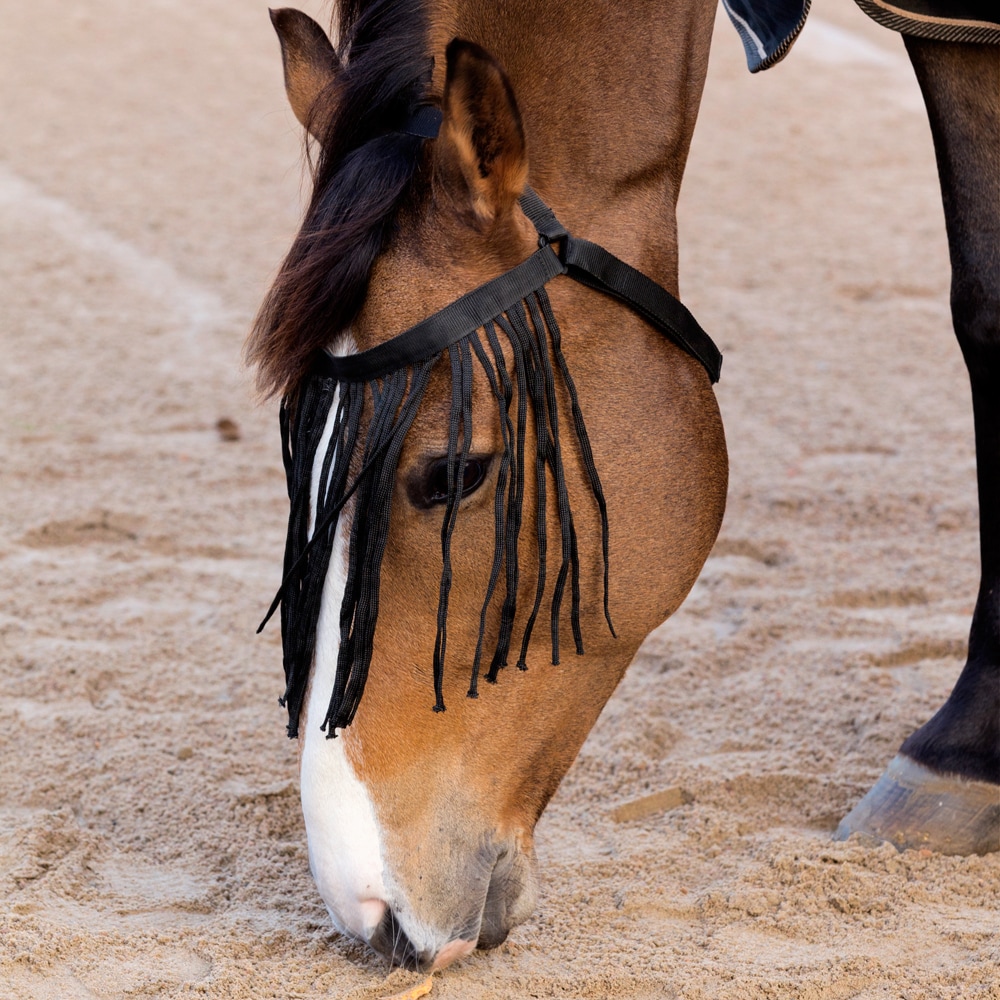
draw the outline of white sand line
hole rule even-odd
[[[91,219],[64,200],[48,195],[38,187],[0,163],[0,210],[9,216],[27,218],[35,228],[42,224],[77,251],[90,256],[98,256],[109,263],[120,276],[167,307],[186,336],[187,346],[193,350],[203,350],[205,346],[198,335],[231,322],[236,315],[217,294],[182,275],[167,261],[151,255],[99,226]]]
[[[900,50],[896,52],[879,46],[860,35],[812,15],[807,21],[790,57],[803,56],[819,63],[838,66],[864,65],[887,70],[894,78],[893,85],[884,89],[883,95],[897,105],[907,110],[924,112],[924,105],[918,85],[901,41],[898,37],[894,39]],[[845,90],[859,85],[861,81],[847,80],[844,84]]]

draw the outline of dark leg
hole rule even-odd
[[[923,93],[933,134],[942,191],[952,267],[952,313],[955,330],[969,371],[973,398],[979,491],[982,580],[970,633],[968,661],[943,708],[903,743],[899,754],[876,785],[840,825],[838,838],[860,830],[893,841],[899,846],[925,846],[948,853],[982,853],[1000,849],[1000,46],[950,43],[903,36]]]

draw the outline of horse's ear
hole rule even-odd
[[[455,39],[447,47],[447,72],[443,104],[443,119],[436,153],[446,183],[464,188],[459,196],[477,226],[488,227],[511,210],[523,191],[527,181],[528,165],[523,127],[511,85],[503,69],[489,53],[471,42]]]
[[[340,60],[326,34],[319,24],[302,12],[291,8],[269,10],[272,23],[278,35],[281,46],[286,93],[294,113],[299,122],[316,137],[317,128],[321,123],[317,116],[317,100],[336,78],[341,68]]]

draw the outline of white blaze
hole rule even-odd
[[[340,635],[339,620],[346,584],[348,529],[347,518],[339,519],[322,599],[316,634],[314,660],[300,737],[303,741],[300,778],[303,813],[306,827],[311,871],[336,927],[343,932],[368,938],[383,916],[385,895],[381,836],[371,798],[364,784],[358,779],[346,754],[343,738],[330,739],[320,730],[334,686]],[[335,419],[338,401],[335,397],[313,465],[309,533],[314,530],[319,477]]]
[[[349,518],[342,517],[337,526],[318,619],[312,670],[299,737],[302,742],[300,784],[311,871],[335,926],[342,932],[369,940],[389,905],[417,952],[438,955],[437,969],[472,951],[475,941],[452,941],[447,929],[436,929],[413,913],[404,891],[386,865],[383,840],[370,793],[357,776],[344,748],[345,738],[328,739],[321,727],[334,686],[340,640],[340,614],[346,588],[347,554],[350,532]],[[330,442],[340,394],[335,396],[314,460],[311,476],[309,536],[314,532],[322,465]],[[353,341],[345,338],[337,355],[355,353]]]

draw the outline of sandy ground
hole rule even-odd
[[[829,840],[838,819],[874,780],[903,738],[943,700],[957,675],[978,575],[970,394],[948,320],[946,250],[928,130],[899,38],[867,22],[847,0],[818,0],[811,25],[788,61],[759,79],[747,75],[735,33],[722,21],[682,202],[682,293],[727,354],[719,395],[732,451],[732,492],[722,538],[683,610],[648,640],[537,829],[543,890],[536,915],[495,952],[476,956],[436,978],[432,998],[1000,998],[1000,857],[949,858]],[[262,1],[35,0],[3,4],[0,131],[0,314],[3,320],[0,570],[0,997],[4,999],[372,997],[412,981],[332,932],[307,869],[293,748],[283,734],[278,630],[252,634],[278,580],[285,508],[274,407],[255,408],[238,357],[246,326],[295,227],[300,203],[299,136],[281,90],[279,54]],[[672,790],[674,806],[622,821],[613,811],[652,793]]]

